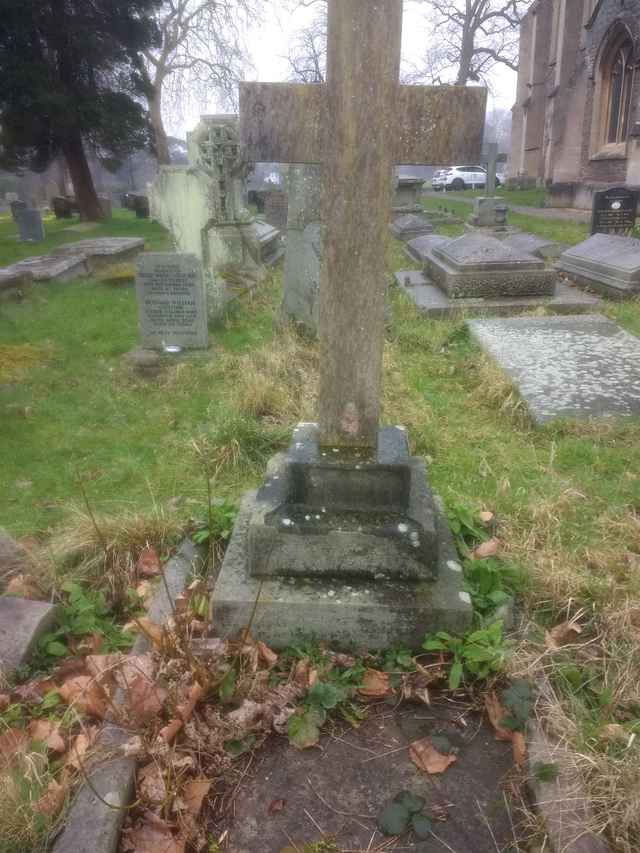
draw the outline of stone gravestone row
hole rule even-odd
[[[638,192],[624,187],[614,187],[594,193],[592,212],[591,234],[601,233],[616,234],[628,234],[634,229],[636,221],[638,204],[640,196]]]
[[[145,253],[138,258],[136,278],[136,290],[141,344],[143,348],[167,351],[206,348],[208,344],[207,316],[201,266],[197,256],[184,253]]]
[[[334,642],[373,648],[400,641],[416,647],[426,631],[440,626],[463,631],[470,623],[472,610],[447,523],[428,486],[423,462],[410,456],[406,432],[402,427],[380,428],[384,310],[386,237],[392,204],[392,169],[397,164],[449,163],[478,157],[481,142],[486,94],[482,88],[401,86],[399,82],[402,0],[328,0],[327,84],[240,84],[240,138],[243,159],[249,162],[321,163],[324,241],[319,298],[320,376],[319,423],[298,426],[287,456],[272,459],[263,488],[245,498],[213,595],[213,620],[225,634],[247,626],[253,610],[255,634],[278,648],[288,644],[299,629]]]

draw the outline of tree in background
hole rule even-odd
[[[60,153],[65,158],[82,218],[94,221],[103,217],[88,164],[85,146],[90,146],[104,166],[115,168],[130,152],[149,144],[148,124],[141,100],[146,92],[140,54],[157,40],[157,30],[153,17],[158,0],[3,0],[0,29],[0,166],[12,170],[26,167],[41,172]]]
[[[175,108],[181,108],[190,98],[204,104],[215,89],[221,101],[237,106],[237,85],[249,60],[242,43],[242,33],[247,26],[260,20],[264,0],[163,0],[155,19],[161,35],[161,45],[144,50],[150,119],[152,125],[157,158],[160,165],[172,162],[163,119],[164,100],[170,100]]]
[[[520,20],[530,4],[530,0],[413,0],[428,5],[426,17],[428,24],[427,41],[429,45],[422,66],[414,69],[409,76],[412,82],[425,82],[434,84],[449,83],[464,85],[470,82],[486,81],[488,73],[498,65],[503,65],[517,72]]]

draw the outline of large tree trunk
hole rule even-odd
[[[105,217],[97,195],[82,142],[80,132],[72,132],[63,143],[62,148],[68,167],[80,213],[81,220],[98,221]]]
[[[171,159],[167,135],[164,126],[162,116],[162,80],[156,74],[156,82],[153,84],[152,93],[149,99],[149,110],[150,120],[153,128],[157,161],[159,165],[170,165]]]

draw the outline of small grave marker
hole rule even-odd
[[[600,191],[594,193],[591,228],[591,234],[602,233],[625,235],[630,233],[634,229],[636,220],[639,197],[639,192],[623,187],[615,187]]]
[[[151,349],[165,349],[170,346],[182,349],[205,349],[208,345],[207,315],[201,265],[196,255],[181,253],[147,253],[139,256],[136,275],[136,289],[139,313],[139,324],[142,346]]]
[[[45,237],[45,232],[40,209],[35,208],[26,208],[18,213],[17,224],[18,224],[20,240],[24,242],[41,242]]]

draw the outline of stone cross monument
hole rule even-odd
[[[488,143],[486,147],[487,157],[487,166],[486,195],[490,197],[495,196],[496,186],[496,171],[497,165],[498,147],[497,143]]]
[[[325,445],[376,447],[381,397],[384,328],[385,252],[392,197],[392,173],[395,164],[440,164],[469,161],[478,155],[482,139],[486,91],[477,87],[439,87],[401,86],[399,80],[402,16],[402,0],[329,0],[327,84],[240,83],[240,142],[243,158],[250,162],[321,163],[323,181],[322,216],[325,248],[320,285],[319,331],[321,354],[319,402],[320,442]]]
[[[240,630],[253,616],[252,633],[276,647],[286,646],[300,630],[338,644],[377,649],[398,641],[417,648],[427,630],[468,630],[473,611],[446,519],[428,484],[424,460],[411,456],[404,427],[379,428],[384,334],[385,253],[392,196],[394,164],[447,163],[478,158],[484,119],[485,90],[477,88],[401,86],[398,81],[403,0],[329,0],[327,85],[241,84],[241,153],[248,162],[321,163],[323,186],[321,206],[324,232],[319,314],[321,361],[319,424],[299,424],[287,453],[271,459],[263,487],[245,497],[212,597],[212,621],[223,634]]]

